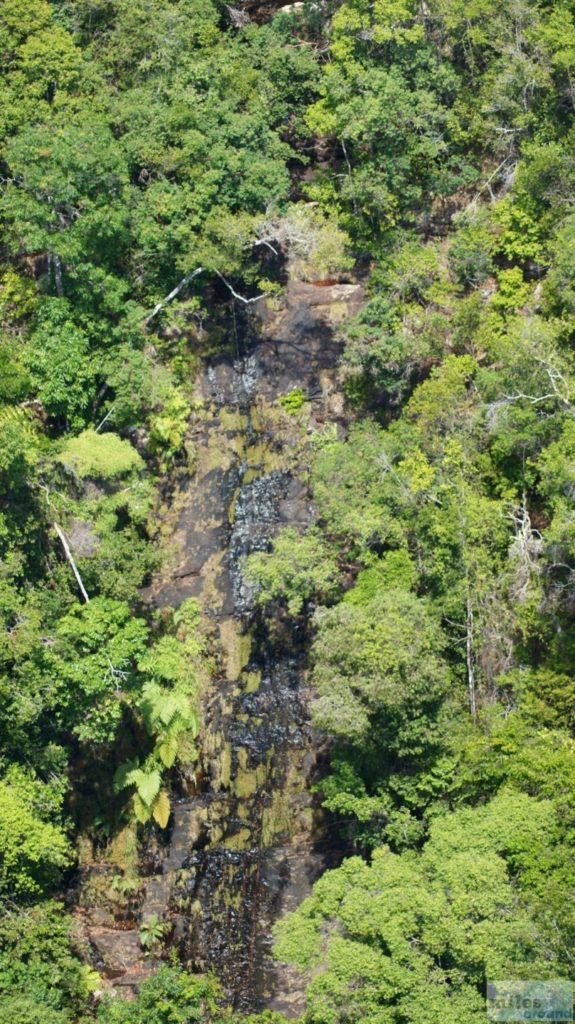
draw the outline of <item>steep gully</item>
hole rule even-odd
[[[291,281],[277,309],[261,304],[259,329],[231,355],[221,355],[205,365],[197,381],[197,408],[189,433],[198,454],[195,472],[182,485],[173,503],[173,557],[146,596],[154,605],[178,607],[189,596],[198,599],[220,655],[217,673],[204,694],[201,766],[196,783],[175,803],[170,838],[149,866],[142,903],[124,922],[88,914],[84,929],[94,962],[116,985],[134,989],[153,963],[142,958],[138,929],[155,914],[170,926],[170,940],[187,966],[217,973],[236,1008],[254,1011],[265,1006],[295,1017],[303,1010],[301,983],[271,957],[271,927],[278,917],[301,902],[322,870],[338,859],[337,845],[311,789],[321,767],[321,745],[309,722],[304,640],[299,627],[279,613],[268,619],[255,608],[254,596],[241,571],[247,553],[266,548],[281,525],[303,527],[313,519],[313,506],[304,477],[315,431],[342,427],[342,402],[336,375],[340,351],[334,327],[361,303],[360,286],[345,284],[322,286]],[[307,397],[300,413],[285,412],[279,399],[296,387]]]

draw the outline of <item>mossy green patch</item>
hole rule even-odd
[[[252,646],[252,638],[249,632],[243,633],[239,632],[237,623],[232,619],[226,619],[220,625],[220,634],[222,647],[225,659],[226,675],[231,682],[238,679],[249,660]]]
[[[108,848],[107,859],[113,864],[121,868],[125,876],[132,877],[137,875],[138,852],[137,829],[137,822],[133,820],[126,825],[113,837]]]
[[[250,847],[251,833],[248,828],[244,828],[225,838],[222,845],[228,849],[237,850],[244,850]]]
[[[220,430],[227,432],[231,432],[241,434],[245,433],[248,423],[248,417],[237,409],[222,408],[218,414],[220,421]]]
[[[129,442],[112,433],[99,434],[92,428],[67,441],[57,460],[71,468],[82,478],[91,477],[111,479],[142,469],[144,465],[142,458]]]
[[[261,671],[251,671],[244,674],[242,678],[245,682],[245,692],[248,693],[256,692],[260,687],[262,679],[262,675]]]
[[[248,468],[244,474],[242,484],[246,485],[250,483],[254,480],[258,478],[261,474],[257,469],[253,468]]]
[[[250,770],[242,767],[238,767],[234,780],[234,789],[237,795],[241,799],[245,799],[254,795],[257,790],[258,784],[255,770]]]
[[[258,468],[261,475],[283,467],[284,463],[281,452],[271,448],[268,444],[262,441],[258,441],[247,449],[246,455],[248,466],[248,472]]]
[[[273,793],[271,804],[263,809],[261,841],[263,847],[273,846],[278,837],[290,831],[293,823],[293,817],[287,794],[279,789]]]
[[[232,748],[230,742],[226,742],[224,745],[221,756],[220,765],[220,783],[223,788],[229,788],[231,779],[232,755]]]
[[[237,752],[237,760],[238,764],[234,781],[234,789],[237,795],[241,799],[245,799],[251,797],[264,784],[267,773],[266,765],[262,763],[258,764],[255,769],[249,767],[249,761],[250,757],[249,752],[246,748],[239,748]]]

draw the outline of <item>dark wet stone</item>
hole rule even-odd
[[[337,844],[323,835],[325,817],[310,789],[318,774],[320,743],[309,722],[309,689],[306,680],[308,631],[305,624],[291,622],[280,608],[268,609],[267,617],[256,608],[254,591],[242,572],[247,554],[268,548],[277,531],[287,524],[303,528],[313,521],[313,506],[305,485],[298,476],[297,454],[305,437],[325,421],[330,398],[326,390],[326,374],[335,378],[342,345],[334,325],[343,307],[353,311],[361,300],[361,290],[352,285],[317,286],[290,281],[279,313],[261,306],[261,334],[247,330],[236,355],[220,354],[205,367],[198,385],[207,411],[192,427],[198,469],[178,495],[179,514],[174,525],[175,557],[168,576],[153,582],[145,597],[159,606],[177,606],[189,596],[198,597],[216,632],[227,633],[229,646],[217,680],[206,695],[204,726],[206,754],[198,770],[198,796],[175,806],[170,842],[148,883],[141,914],[164,912],[173,927],[172,940],[183,962],[194,969],[215,971],[236,1008],[254,1012],[268,1006],[293,1017],[303,1012],[302,980],[271,958],[271,936],[274,920],[303,900],[327,863],[338,861]],[[283,415],[278,398],[299,387],[312,407],[307,425]]]

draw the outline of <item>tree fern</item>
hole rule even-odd
[[[6,405],[0,408],[0,429],[9,424],[15,423],[21,426],[25,429],[30,429],[35,420],[34,414],[31,408],[27,406],[15,405]]]
[[[146,764],[140,768],[137,761],[129,761],[119,767],[115,775],[114,783],[117,791],[128,787],[134,787],[132,798],[134,813],[136,818],[140,823],[145,824],[153,818],[161,828],[165,828],[168,822],[171,808],[169,798],[166,790],[161,788],[161,770],[153,764]]]
[[[189,696],[181,691],[168,689],[150,681],[144,686],[142,699],[139,706],[147,731],[156,741],[155,752],[166,767],[171,767],[177,757],[178,749],[178,736],[189,731],[194,737],[198,731],[198,720]]]
[[[179,736],[173,733],[169,733],[162,741],[156,745],[156,751],[163,765],[168,768],[174,764],[179,750]]]
[[[152,808],[152,814],[154,819],[161,828],[165,828],[167,826],[171,810],[170,801],[167,792],[164,790],[160,790]]]

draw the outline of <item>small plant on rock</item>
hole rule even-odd
[[[280,398],[281,404],[286,411],[291,414],[294,415],[300,411],[305,401],[305,396],[303,390],[299,387],[292,390]]]
[[[166,935],[167,931],[167,924],[161,920],[157,914],[151,914],[143,923],[139,935],[140,944],[144,950],[149,953],[159,946]]]

